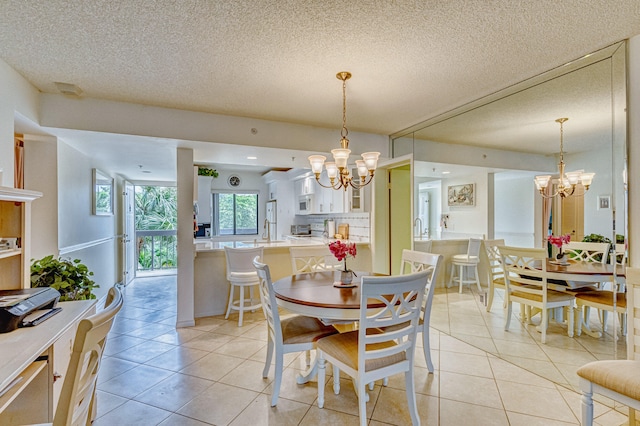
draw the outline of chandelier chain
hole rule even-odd
[[[341,133],[342,138],[346,138],[348,134],[348,130],[346,127],[346,81],[350,76],[351,75],[347,76],[345,74],[341,74],[342,79],[343,83],[342,87],[343,95],[343,124],[342,128]]]

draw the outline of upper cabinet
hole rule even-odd
[[[296,196],[310,195],[315,193],[317,183],[316,185],[315,178],[312,176],[307,176],[294,180],[294,192]]]
[[[8,241],[0,247],[0,290],[6,290],[30,287],[30,262],[31,220],[31,202],[43,195],[39,192],[5,187],[0,187],[0,239]]]

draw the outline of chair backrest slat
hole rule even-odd
[[[238,272],[242,273],[251,272],[256,272],[252,262],[256,256],[263,257],[263,247],[251,248],[237,248],[225,247],[227,271],[227,278],[230,272]]]
[[[488,275],[489,282],[493,282],[504,277],[504,270],[502,266],[502,261],[500,253],[499,247],[505,245],[504,239],[493,239],[491,240],[485,240],[484,245],[488,260]]]
[[[423,271],[429,272],[429,277],[425,289],[425,296],[423,300],[424,319],[428,319],[430,316],[434,290],[443,261],[443,256],[438,254],[429,253],[404,249],[402,253],[400,274],[413,273]]]
[[[475,257],[479,256],[481,248],[482,242],[484,240],[475,238],[470,238],[469,241],[467,253],[468,256],[475,256]]]
[[[567,256],[571,259],[589,262],[605,263],[607,262],[610,245],[609,243],[579,242],[570,242],[563,245],[563,251],[567,253]]]
[[[267,321],[269,331],[277,343],[282,341],[282,331],[277,303],[272,283],[269,266],[261,262],[261,258],[257,256],[253,259],[252,263],[259,277],[259,287],[260,297],[262,304],[263,312]]]
[[[94,315],[80,321],[77,329],[67,372],[61,392],[53,423],[54,426],[83,425],[90,424],[90,417],[99,369],[107,337],[116,315],[123,305],[123,299],[121,291],[114,287],[109,290],[104,309]]]
[[[547,286],[546,249],[500,246],[499,250],[501,254],[502,262],[504,270],[505,284],[508,292],[515,290],[519,292],[540,295],[546,300],[547,294]]]
[[[320,246],[302,247],[290,247],[290,255],[292,266],[292,274],[331,270],[335,270],[339,263],[335,257],[331,253],[329,249],[325,244]]]
[[[413,356],[419,319],[426,286],[431,272],[427,271],[421,271],[412,274],[396,276],[364,276],[360,287],[361,301],[361,306],[366,306],[370,301],[374,300],[382,303],[385,307],[373,310],[361,309],[360,313],[358,351],[358,368],[365,372],[368,366],[373,369],[377,359],[406,352],[407,361]],[[402,324],[402,327],[393,327]]]

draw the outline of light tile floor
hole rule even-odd
[[[322,424],[343,425],[358,424],[357,401],[350,381],[344,377],[340,395],[334,395],[331,388],[332,379],[327,377],[325,409],[317,408],[317,381],[297,386],[295,376],[304,366],[304,355],[287,354],[278,407],[270,407],[273,368],[266,380],[262,378],[267,336],[262,312],[246,315],[244,327],[237,327],[237,314],[226,321],[222,316],[197,319],[195,327],[176,329],[176,276],[138,278],[125,289],[125,305],[117,317],[106,347],[98,382],[98,415],[94,426],[117,425],[313,425]],[[437,425],[556,425],[579,424],[580,401],[577,393],[432,328],[431,342],[436,374],[428,374],[422,354],[417,356],[415,369],[416,397],[422,424]],[[387,387],[376,385],[367,404],[369,425],[410,425],[402,375],[391,377]],[[623,408],[610,409],[611,401],[602,400],[595,408],[597,425],[619,425],[626,421]]]

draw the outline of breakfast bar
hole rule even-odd
[[[292,274],[292,270],[289,250],[291,247],[323,245],[327,243],[322,239],[306,238],[302,239],[278,240],[268,242],[265,240],[229,241],[195,240],[196,256],[194,260],[194,314],[195,318],[224,314],[227,306],[229,291],[229,286],[226,276],[225,254],[224,247],[253,247],[260,246],[264,247],[264,262],[270,266],[272,279],[277,280]],[[371,270],[371,250],[368,242],[357,242],[357,257],[349,259],[349,268],[356,270]]]

